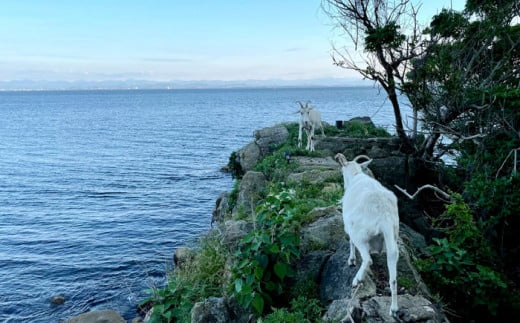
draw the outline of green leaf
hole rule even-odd
[[[258,314],[262,314],[263,313],[264,303],[264,299],[259,294],[255,293],[255,294],[251,303],[251,304],[254,309]]]
[[[274,244],[270,247],[269,251],[270,253],[275,254],[280,252],[280,249],[278,245]]]
[[[249,259],[245,259],[241,261],[237,267],[240,269],[243,269],[245,267],[250,263]]]
[[[243,284],[243,280],[241,278],[237,278],[235,281],[235,290],[238,294],[239,293],[242,291]]]
[[[260,280],[262,279],[264,273],[264,269],[259,267],[256,267],[254,270],[254,274],[257,279]]]
[[[269,281],[266,284],[266,290],[271,292],[277,290],[277,284],[273,283],[275,282]]]
[[[287,265],[284,263],[279,263],[279,262],[274,265],[274,270],[276,275],[282,280],[286,277],[287,273]]]

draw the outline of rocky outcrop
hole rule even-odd
[[[232,216],[235,217],[241,213],[247,215],[251,215],[256,203],[260,200],[261,196],[260,195],[263,191],[267,185],[267,180],[265,176],[262,172],[249,171],[246,172],[241,181],[238,190],[238,195],[235,207],[234,207],[232,212]]]
[[[302,224],[300,244],[301,257],[296,266],[296,280],[313,280],[319,287],[320,302],[327,309],[322,318],[326,322],[336,322],[346,319],[367,322],[390,322],[395,320],[389,316],[390,296],[385,254],[374,255],[371,269],[358,289],[353,290],[351,284],[360,264],[348,266],[349,247],[348,238],[344,232],[341,208],[339,204],[326,207],[315,208],[306,215],[306,223]],[[342,176],[338,165],[331,157],[336,153],[341,152],[350,159],[360,154],[368,155],[373,161],[370,167],[375,175],[386,187],[393,188],[393,184],[405,186],[407,178],[407,157],[399,153],[399,140],[395,138],[381,138],[359,139],[340,137],[326,137],[317,139],[316,148],[326,157],[309,157],[293,156],[290,161],[298,166],[287,177],[287,181],[295,183],[326,183],[323,190],[330,193],[342,191],[343,187],[333,182]],[[287,129],[282,125],[256,131],[254,141],[242,149],[238,154],[242,169],[246,170],[238,188],[236,204],[229,217],[230,194],[226,193],[219,196],[213,214],[222,242],[231,250],[236,247],[239,240],[253,228],[251,213],[269,183],[262,173],[252,171],[254,165],[274,147],[288,139]],[[430,301],[431,295],[411,262],[414,254],[426,252],[426,244],[424,238],[405,223],[409,220],[406,214],[401,214],[400,238],[399,243],[400,256],[398,266],[398,301],[400,306],[399,319],[404,322],[447,322],[444,314]],[[250,322],[251,316],[239,310],[230,300],[223,297],[208,299],[195,305],[192,310],[192,322]]]
[[[289,133],[287,129],[284,125],[276,125],[274,126],[258,130],[254,132],[254,141],[250,143],[238,151],[238,162],[240,165],[243,172],[246,173],[254,168],[257,162],[275,149],[277,145],[284,143],[289,138]]]
[[[126,323],[126,320],[122,317],[116,312],[112,310],[102,310],[98,311],[94,311],[81,314],[66,321],[68,323]]]
[[[196,303],[191,310],[191,323],[235,323],[250,322],[253,316],[242,308],[232,300],[222,297],[210,297],[204,301]]]

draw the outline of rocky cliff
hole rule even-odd
[[[355,321],[372,322],[391,322],[396,320],[388,315],[390,300],[385,255],[374,255],[370,273],[357,291],[352,289],[351,282],[359,266],[352,267],[347,264],[349,250],[348,237],[344,234],[340,203],[313,208],[307,216],[308,221],[300,228],[300,246],[301,256],[296,266],[296,277],[313,280],[319,288],[319,299],[326,309],[322,317],[323,322]],[[340,151],[350,159],[359,154],[364,154],[375,160],[370,165],[375,177],[392,190],[394,184],[407,187],[407,157],[399,152],[399,141],[396,137],[359,139],[346,137],[325,136],[316,141],[317,156],[287,156],[289,163],[293,163],[291,171],[284,175],[284,180],[295,185],[320,183],[324,193],[342,192],[343,187],[332,179],[341,178],[340,166],[331,158]],[[277,169],[265,171],[255,171],[255,165],[290,138],[286,124],[255,131],[254,140],[236,153],[236,162],[243,174],[233,199],[229,191],[218,197],[213,214],[216,229],[224,245],[231,249],[236,248],[239,242],[254,226],[252,215],[254,209]],[[398,267],[399,297],[399,320],[403,322],[447,322],[446,317],[433,301],[429,292],[413,264],[413,260],[419,253],[424,252],[426,244],[423,236],[411,228],[420,226],[419,215],[411,204],[396,193],[400,200],[400,255]],[[192,311],[192,322],[248,322],[253,317],[225,298],[213,297],[195,305]]]

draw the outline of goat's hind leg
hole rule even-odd
[[[360,253],[362,260],[362,262],[360,268],[356,274],[352,282],[352,286],[355,287],[362,281],[365,275],[366,271],[370,266],[372,264],[372,260],[370,255],[369,244],[368,242],[364,242],[356,245],[357,248]]]
[[[356,264],[356,248],[350,237],[350,252],[348,260],[348,265],[351,266],[355,266]]]
[[[387,255],[387,264],[389,275],[389,284],[391,292],[391,297],[390,316],[396,316],[398,311],[397,294],[397,264],[399,256],[399,253],[396,236],[393,232],[389,232],[385,234],[385,242]]]

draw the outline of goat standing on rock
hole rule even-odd
[[[344,228],[350,239],[350,253],[348,262],[351,266],[356,264],[356,247],[362,258],[362,263],[352,282],[352,286],[356,287],[362,281],[367,270],[372,263],[370,252],[382,252],[383,242],[386,246],[387,262],[391,295],[390,316],[396,317],[398,309],[397,298],[397,264],[399,253],[397,242],[399,229],[399,219],[396,195],[386,188],[377,180],[363,172],[362,165],[367,166],[371,160],[360,165],[356,161],[361,157],[367,157],[362,155],[355,158],[350,163],[343,154],[338,153],[335,158],[342,167],[342,172],[344,180],[343,213]]]
[[[314,151],[314,134],[317,127],[321,128],[322,137],[324,135],[324,131],[323,126],[321,120],[321,113],[313,107],[309,107],[309,101],[306,102],[305,106],[299,101],[296,102],[300,105],[300,109],[294,113],[300,113],[300,117],[298,138],[298,147],[301,148],[302,142],[302,131],[304,130],[307,135],[307,142],[306,149],[310,151]]]

